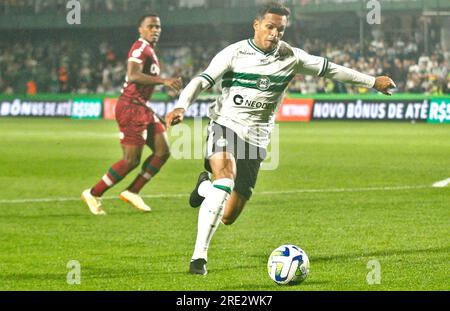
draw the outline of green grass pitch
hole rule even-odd
[[[143,214],[132,209],[117,198],[118,194],[135,176],[136,170],[117,186],[106,193],[104,204],[108,216],[94,217],[79,198],[81,191],[93,185],[121,155],[116,125],[113,121],[92,121],[0,118],[0,290],[260,290],[264,291],[355,290],[449,290],[450,238],[450,187],[432,188],[433,183],[450,177],[450,126],[403,123],[337,122],[280,123],[280,160],[278,169],[261,171],[253,198],[235,224],[219,228],[209,249],[208,276],[190,275],[187,271],[195,240],[198,210],[188,207],[187,199],[203,164],[202,160],[170,160],[160,173],[142,192],[153,209],[151,213]],[[308,254],[311,262],[310,274],[303,284],[292,286],[279,286],[272,282],[267,273],[266,262],[272,250],[286,242],[301,246]],[[67,285],[68,263],[71,259],[80,262],[81,285]],[[370,260],[377,260],[381,268],[381,284],[369,285],[366,279],[371,270],[367,265]]]

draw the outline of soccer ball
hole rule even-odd
[[[298,284],[304,281],[308,274],[309,270],[309,259],[306,253],[300,248],[291,244],[285,244],[275,249],[271,254],[268,261],[268,273],[272,280],[278,284]]]

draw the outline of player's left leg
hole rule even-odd
[[[131,203],[135,207],[144,211],[149,211],[150,209],[138,194],[144,186],[146,184],[159,172],[161,168],[166,162],[170,156],[170,151],[167,134],[163,127],[149,129],[149,133],[151,135],[147,141],[147,145],[151,148],[153,152],[144,162],[142,166],[142,170],[134,180],[128,187],[126,191],[122,192],[121,198]],[[153,127],[153,124],[149,125]]]
[[[256,159],[239,159],[236,161],[237,169],[237,175],[234,189],[230,197],[227,201],[222,219],[222,223],[226,225],[230,225],[234,223],[241,213],[245,206],[245,205],[252,195],[255,186],[261,162],[264,158],[260,158]],[[190,198],[190,204],[192,207],[196,207],[200,206],[206,196],[210,191],[212,187],[212,183],[207,172],[202,172],[199,176],[196,187],[192,192]]]

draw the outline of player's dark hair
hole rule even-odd
[[[154,13],[149,13],[147,14],[146,14],[140,17],[139,21],[138,22],[138,27],[140,27],[142,23],[146,18],[151,17],[160,17],[156,14]]]
[[[270,2],[261,7],[256,18],[259,19],[263,19],[266,14],[270,13],[275,14],[289,18],[290,12],[289,8],[288,8],[282,4],[275,2]]]

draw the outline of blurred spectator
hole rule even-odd
[[[33,96],[37,94],[37,88],[36,84],[33,80],[29,80],[26,84],[27,90],[26,89],[26,94],[30,96]]]

